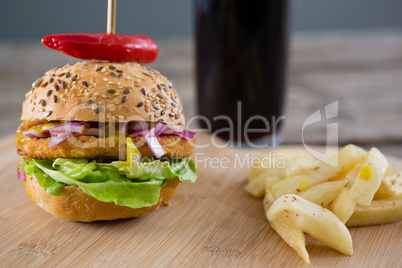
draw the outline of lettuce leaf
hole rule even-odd
[[[85,193],[101,201],[108,202],[113,202],[118,205],[137,208],[155,205],[158,202],[161,188],[165,185],[168,179],[179,177],[180,181],[189,181],[194,182],[197,176],[194,162],[189,159],[182,159],[166,161],[154,160],[150,159],[144,162],[126,161],[116,161],[109,164],[103,163],[90,162],[86,159],[67,159],[43,160],[27,158],[23,161],[30,164],[20,166],[29,175],[33,175],[46,192],[53,195],[60,195],[63,185],[69,185],[78,187]]]
[[[65,184],[60,182],[55,181],[42,171],[41,169],[36,166],[32,159],[29,158],[25,158],[22,162],[20,170],[25,171],[26,174],[29,175],[33,176],[38,182],[41,187],[44,188],[45,192],[46,192],[51,195],[58,196],[60,195]]]

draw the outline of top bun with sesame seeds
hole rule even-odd
[[[41,120],[54,121],[58,120],[107,122],[112,121],[124,122],[137,121],[160,122],[169,125],[184,125],[185,121],[181,101],[176,91],[169,80],[157,71],[139,64],[130,62],[118,63],[112,62],[94,62],[79,62],[72,65],[68,65],[50,70],[34,82],[30,91],[26,94],[26,98],[23,104],[21,120],[30,121],[37,121]]]

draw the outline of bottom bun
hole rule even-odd
[[[169,179],[166,185],[161,190],[159,202],[153,206],[134,209],[129,207],[119,206],[111,202],[103,202],[98,200],[93,197],[86,194],[76,187],[72,186],[65,186],[60,196],[54,196],[45,192],[34,177],[27,175],[24,181],[25,189],[29,197],[44,210],[58,217],[74,221],[89,222],[101,220],[112,220],[126,218],[138,217],[152,212],[159,208],[162,205],[166,205],[175,192],[179,184],[179,178]]]

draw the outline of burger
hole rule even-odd
[[[168,203],[180,183],[186,181],[194,182],[197,176],[194,163],[190,158],[193,152],[196,133],[184,129],[185,121],[182,105],[179,96],[169,80],[157,71],[137,63],[129,62],[120,63],[114,62],[84,61],[50,70],[33,83],[22,105],[22,123],[17,130],[15,140],[17,151],[21,158],[21,163],[18,168],[18,178],[23,181],[27,195],[40,207],[53,215],[69,220],[86,222],[136,217],[149,213]]]

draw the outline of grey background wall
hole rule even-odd
[[[107,0],[1,0],[0,11],[0,39],[18,39],[27,38],[38,39],[47,34],[66,32],[104,32],[106,25],[106,12]],[[402,29],[402,0],[293,0],[293,30],[297,32],[304,31],[368,29]],[[193,30],[193,0],[119,0],[117,10],[118,14],[117,27],[118,33],[131,34],[141,33],[150,35],[158,39],[176,36],[191,37]],[[253,0],[249,0],[251,5]]]

